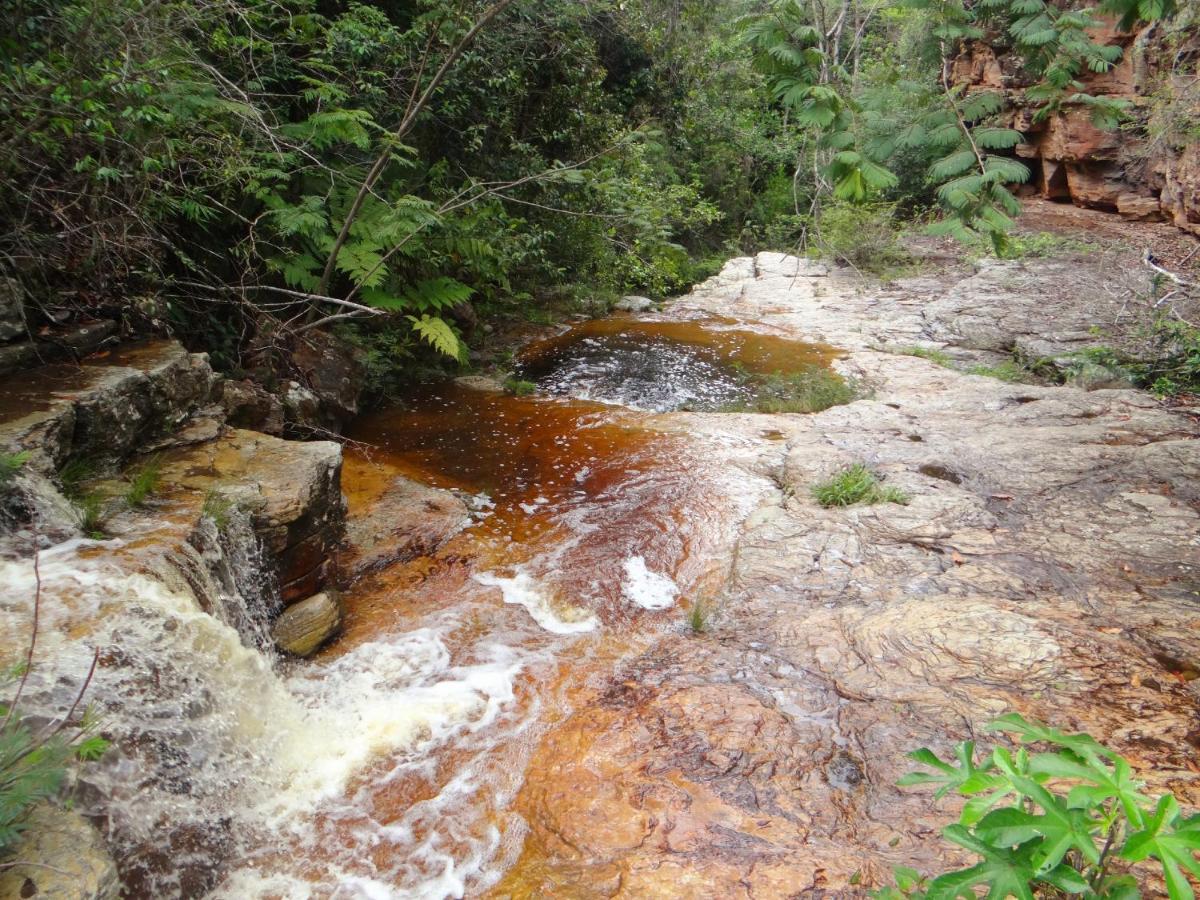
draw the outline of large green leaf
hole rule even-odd
[[[1034,869],[1029,859],[1030,851],[1022,848],[1014,850],[996,848],[977,838],[961,825],[949,825],[942,831],[946,839],[980,856],[982,861],[973,867],[939,876],[930,883],[926,894],[927,900],[957,900],[961,897],[976,897],[975,889],[979,886],[987,887],[987,897],[993,900],[1015,897],[1019,900],[1035,900],[1030,884],[1034,879]]]
[[[1144,829],[1131,835],[1125,843],[1120,854],[1123,859],[1135,862],[1151,858],[1157,859],[1162,866],[1170,900],[1193,900],[1194,892],[1183,869],[1200,877],[1200,861],[1195,857],[1200,850],[1200,815],[1181,821],[1178,803],[1172,795],[1164,795],[1159,801]]]

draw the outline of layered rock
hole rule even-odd
[[[1081,206],[1114,211],[1134,219],[1162,218],[1193,234],[1200,234],[1200,145],[1193,137],[1149,136],[1127,127],[1109,130],[1096,127],[1086,106],[1067,103],[1058,111],[1039,120],[1023,99],[1020,59],[1006,52],[999,39],[969,43],[952,65],[952,79],[971,88],[1004,91],[1009,101],[1009,124],[1026,135],[1026,142],[1016,148],[1017,155],[1027,160],[1034,171],[1033,184],[1041,196],[1051,199],[1068,199]],[[1149,116],[1164,114],[1153,106],[1167,104],[1166,116],[1200,116],[1200,99],[1190,95],[1171,69],[1177,54],[1195,49],[1196,37],[1180,25],[1175,36],[1169,33],[1171,26],[1159,23],[1130,34],[1109,24],[1092,32],[1097,43],[1122,47],[1123,58],[1106,73],[1082,72],[1083,92],[1128,102],[1132,119],[1144,123]]]
[[[782,489],[746,519],[708,634],[672,630],[583,697],[572,697],[572,714],[546,732],[530,762],[516,807],[530,827],[521,859],[490,896],[745,897],[858,897],[890,881],[896,864],[941,873],[966,861],[938,836],[955,807],[934,803],[928,790],[898,788],[895,781],[913,766],[904,754],[925,745],[946,756],[956,740],[978,739],[986,721],[1010,710],[1096,736],[1126,756],[1154,794],[1171,790],[1188,809],[1200,800],[1194,760],[1200,643],[1194,596],[1198,567],[1200,441],[1196,423],[1140,392],[1013,384],[956,371],[897,351],[923,341],[969,357],[1043,339],[1054,353],[1082,345],[1071,333],[1111,319],[1113,310],[1087,288],[1107,270],[1084,263],[1061,297],[1057,263],[993,263],[966,279],[911,279],[882,289],[772,253],[730,263],[724,273],[669,307],[669,314],[735,316],[776,333],[830,342],[848,351],[838,367],[868,387],[869,397],[813,415],[728,417],[673,413],[674,425],[742,469],[773,478]],[[811,497],[812,485],[854,462],[866,462],[910,501],[825,509]]]

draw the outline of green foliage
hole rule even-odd
[[[160,488],[162,463],[160,457],[153,457],[137,467],[127,476],[128,486],[123,495],[124,502],[131,508],[139,508],[145,505],[146,501]]]
[[[237,507],[236,501],[215,488],[211,488],[205,493],[201,510],[201,516],[212,521],[219,531],[224,531],[229,525],[231,518]]]
[[[905,505],[909,502],[909,496],[893,486],[884,485],[876,474],[862,463],[857,463],[840,470],[828,479],[813,486],[812,495],[822,507],[841,507],[859,504],[895,503]]]
[[[998,746],[989,755],[977,760],[974,742],[959,743],[953,761],[944,761],[924,747],[909,756],[925,768],[906,775],[898,783],[902,786],[935,786],[935,800],[953,792],[967,798],[957,823],[944,827],[942,836],[979,859],[974,865],[927,879],[910,869],[895,870],[896,886],[873,893],[882,900],[949,900],[987,890],[987,896],[999,898],[1072,895],[1119,900],[1141,897],[1135,878],[1127,872],[1129,864],[1152,859],[1159,864],[1171,900],[1191,900],[1195,897],[1185,872],[1200,876],[1200,816],[1185,817],[1171,794],[1153,800],[1144,794],[1127,761],[1085,734],[1068,734],[1010,713],[990,724],[988,730],[1011,733],[1022,745],[1014,752]]]
[[[97,492],[92,491],[76,494],[70,498],[73,505],[80,530],[88,537],[94,539],[101,539],[105,536],[104,527],[107,516],[107,506],[104,496]]]
[[[1011,233],[998,253],[989,240],[986,242],[977,238],[967,242],[968,248],[981,255],[994,255],[1004,259],[1052,258],[1074,253],[1086,253],[1094,249],[1091,244],[1051,232]]]
[[[0,486],[5,486],[12,481],[31,455],[27,450],[15,453],[0,453]]]
[[[505,391],[513,396],[522,397],[531,395],[537,391],[537,384],[511,376],[505,379],[504,384]]]
[[[727,412],[752,412],[776,414],[789,413],[816,413],[835,406],[853,402],[858,395],[858,385],[852,380],[844,379],[835,372],[825,366],[812,366],[795,373],[776,373],[765,375],[744,374],[744,382],[752,395],[748,400],[724,405],[721,410]]]
[[[1006,360],[994,365],[974,365],[967,369],[968,374],[992,378],[1011,383],[1027,382],[1033,380],[1033,373],[1017,360]]]
[[[714,609],[711,603],[698,598],[689,607],[686,614],[686,620],[688,627],[693,634],[699,635],[708,631],[711,625],[711,620]]]
[[[84,485],[99,473],[99,464],[94,460],[82,457],[78,457],[69,460],[60,468],[57,474],[59,484],[63,494],[69,499],[78,499],[84,492]]]
[[[899,229],[895,220],[896,210],[894,204],[879,202],[854,204],[843,202],[833,202],[822,209],[814,243],[821,256],[883,278],[894,277],[911,263],[910,256],[899,246]]]
[[[935,349],[916,346],[912,346],[902,349],[900,352],[906,355],[925,359],[945,368],[953,368],[953,358],[943,351]]]

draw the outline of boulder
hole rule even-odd
[[[12,278],[0,278],[0,341],[9,341],[25,333],[26,329],[24,310],[24,292],[19,282]]]
[[[116,900],[120,892],[118,872],[100,834],[78,813],[44,803],[31,813],[26,829],[5,868],[0,868],[0,900],[23,900],[30,897],[39,900]]]
[[[454,383],[466,389],[490,393],[503,393],[505,389],[503,384],[491,377],[480,375],[466,375],[454,378]]]
[[[284,422],[284,410],[280,399],[251,379],[237,381],[224,381],[221,402],[230,425],[240,428],[246,428],[277,436],[282,434]]]
[[[618,300],[614,307],[618,311],[638,313],[648,311],[654,308],[654,301],[647,297],[635,295],[627,295]]]
[[[292,362],[300,376],[301,383],[316,401],[314,408],[305,407],[303,418],[297,416],[296,421],[303,424],[314,425],[336,432],[358,413],[360,396],[364,386],[364,375],[359,352],[356,348],[325,332],[311,331],[298,340],[292,355]]]
[[[123,348],[102,358],[87,360],[80,364],[52,364],[11,376],[0,383],[0,394],[6,399],[0,409],[0,448],[8,452],[31,450],[30,467],[50,473],[70,457],[96,457],[119,460],[158,438],[179,430],[198,409],[209,403],[219,379],[203,354],[190,354],[176,341],[148,341]]]
[[[302,657],[311,656],[340,630],[342,618],[340,598],[335,592],[326,591],[314,595],[287,608],[280,616],[273,627],[272,634],[279,648],[292,655]]]

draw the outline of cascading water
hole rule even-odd
[[[132,543],[71,541],[40,556],[42,622],[27,708],[44,717],[67,708],[98,646],[101,663],[88,693],[115,747],[87,770],[77,806],[104,828],[132,897],[305,898],[442,898],[484,893],[518,860],[527,828],[513,805],[540,734],[570,710],[573,696],[664,630],[684,627],[675,604],[692,602],[720,578],[733,530],[770,486],[730,465],[736,442],[703,445],[655,429],[654,418],[608,405],[542,397],[519,398],[447,385],[422,388],[405,407],[368,417],[353,436],[371,451],[347,450],[348,492],[358,471],[406,476],[473,496],[480,511],[474,523],[431,557],[394,565],[366,579],[347,595],[346,633],[333,647],[303,664],[276,658],[267,627],[278,602],[248,521],[239,514],[201,525],[168,567],[131,575]],[[7,634],[26,634],[37,586],[32,562],[0,563],[8,590],[0,604],[0,625]],[[727,329],[699,333],[690,325],[673,339],[715,340],[714,366],[739,354],[775,358],[786,348]],[[666,379],[669,395],[642,407],[675,408],[694,399],[691,382]],[[695,348],[679,356],[668,329],[656,336],[669,366],[686,370]],[[620,371],[625,351],[610,346],[609,371]]]

